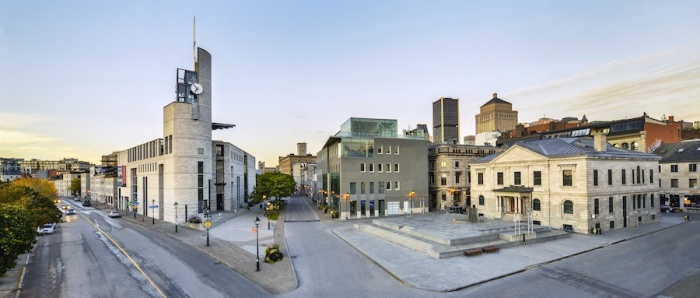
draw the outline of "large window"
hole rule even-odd
[[[443,186],[447,185],[447,173],[441,173],[441,185],[443,185]]]
[[[539,211],[541,210],[541,206],[540,206],[541,204],[539,199],[534,199],[533,202],[533,210],[535,211]]]
[[[598,170],[593,170],[593,185],[596,186],[598,185]]]
[[[483,195],[480,195],[478,198],[478,203],[481,207],[482,206],[485,204],[485,200]]]
[[[536,185],[542,185],[542,178],[541,171],[534,171],[533,174],[533,184]]]
[[[522,185],[521,182],[521,172],[516,172],[512,173],[514,174],[514,185]]]
[[[689,172],[697,172],[697,164],[689,164]]]
[[[678,179],[671,179],[671,187],[674,188],[678,188]]]
[[[673,172],[678,172],[678,165],[671,165],[670,167],[670,171]]]
[[[563,186],[571,186],[573,185],[573,181],[572,170],[564,170],[562,171],[563,181]]]
[[[455,184],[459,184],[460,182],[461,172],[455,172]]]
[[[612,175],[613,173],[611,169],[610,170],[609,168],[607,177],[608,185],[613,185],[613,180]]]
[[[384,193],[384,182],[378,182],[377,187],[378,185],[378,193],[380,194]]]
[[[689,179],[689,188],[693,188],[697,186],[697,179]]]
[[[366,186],[365,182],[361,182],[361,188],[360,192],[361,194],[365,194],[366,192]]]
[[[478,185],[482,185],[484,184],[483,181],[483,173],[477,173],[477,183]]]
[[[445,161],[441,161],[440,163],[440,167],[443,168],[445,168],[447,163]]]
[[[564,214],[573,214],[573,202],[569,200],[565,200],[563,204],[563,210]]]
[[[497,172],[497,185],[503,185],[503,172]]]
[[[356,182],[350,182],[349,187],[350,188],[349,193],[352,194],[356,194]]]

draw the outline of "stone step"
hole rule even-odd
[[[366,225],[360,225],[359,228],[360,230],[394,243],[416,251],[427,254],[432,245],[428,243],[422,242],[418,240],[405,236],[380,228],[374,226]]]

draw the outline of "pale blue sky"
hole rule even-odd
[[[0,20],[0,157],[55,159],[73,157],[98,163],[101,155],[127,148],[162,136],[162,108],[174,99],[175,69],[192,67],[192,17],[197,17],[197,44],[213,55],[213,121],[237,124],[236,128],[214,132],[214,138],[231,142],[273,167],[280,156],[295,152],[297,142],[306,142],[313,155],[349,116],[398,119],[400,129],[414,128],[419,123],[432,124],[431,103],[441,97],[460,97],[462,135],[474,134],[474,116],[495,91],[519,112],[519,122],[532,122],[545,115],[554,118],[587,116],[589,120],[611,120],[641,116],[644,111],[656,119],[671,115],[686,121],[700,121],[700,1],[165,1],[2,1]]]

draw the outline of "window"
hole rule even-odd
[[[361,187],[360,192],[361,194],[365,194],[366,193],[365,190],[365,182],[361,182]]]
[[[610,229],[614,229],[615,228],[614,221],[610,221],[609,227]]]
[[[534,199],[533,202],[533,210],[535,211],[539,211],[541,210],[540,201],[539,199]]]
[[[594,199],[594,214],[599,214],[599,199],[595,198],[597,199]]]
[[[498,172],[497,175],[497,185],[503,185],[503,172]]]
[[[377,154],[382,154],[383,148],[383,144],[381,147],[380,145],[377,149]]]
[[[394,165],[394,172],[399,172],[399,164],[397,163],[395,164]]]
[[[596,186],[598,185],[598,170],[593,170],[593,185]]]
[[[369,182],[369,194],[374,194],[374,182]]]
[[[377,187],[378,185],[378,193],[380,194],[384,193],[384,182],[378,182]]]
[[[674,188],[678,188],[678,179],[671,179],[671,187]]]
[[[441,185],[445,186],[447,183],[447,173],[441,173]]]
[[[400,183],[399,181],[395,181],[394,184],[394,190],[400,190]]]
[[[695,188],[693,187],[697,186],[697,179],[689,179],[689,188]]]
[[[398,156],[399,152],[399,145],[397,145],[395,146],[395,150],[394,154],[397,154]]]
[[[614,209],[613,205],[614,207],[613,198],[611,197],[610,196],[608,201],[609,209],[609,213],[614,213]]]
[[[477,173],[477,183],[478,185],[482,185],[484,184],[483,181],[483,173]]]
[[[612,176],[612,170],[610,169],[608,171],[608,176],[607,174],[608,178],[607,176],[608,185],[613,185]]]
[[[678,165],[671,165],[671,167],[670,171],[673,172],[678,172]]]
[[[391,172],[391,164],[387,163],[385,169],[385,171],[388,172],[386,173]]]
[[[446,164],[448,164],[444,161],[440,162],[440,167],[442,168],[446,168]]]
[[[514,172],[514,185],[522,185],[521,182],[522,182],[521,179],[521,172]]]
[[[650,194],[650,207],[652,207],[653,209],[654,205],[654,194]]]
[[[386,190],[391,190],[391,182],[386,182]]]
[[[651,169],[649,170],[650,184],[653,184],[653,169]]]
[[[480,195],[478,198],[478,203],[481,207],[482,206],[485,204],[485,200],[483,195]]]
[[[366,164],[362,163],[360,165],[360,170],[361,172],[365,172],[365,165]]]
[[[689,164],[689,172],[697,172],[697,164]]]
[[[367,165],[369,166],[369,172],[374,172],[374,165],[375,164],[371,163]]]
[[[640,178],[641,175],[643,174],[642,171],[641,171],[639,166],[637,166],[637,182],[635,183],[639,184],[643,182],[642,181]]]
[[[356,182],[350,182],[349,189],[350,187],[349,193],[352,194],[356,194]]]
[[[459,168],[459,161],[455,161],[455,168]]]
[[[573,214],[573,202],[569,200],[565,200],[563,204],[563,210],[564,214]]]
[[[392,152],[392,146],[388,146],[388,148],[386,152],[386,154],[391,154]]]
[[[623,169],[621,171],[621,184],[624,185],[626,184],[626,171],[627,170]]]
[[[382,165],[383,164],[379,163],[377,165],[377,172],[382,172]]]
[[[461,172],[456,172],[455,175],[455,184],[459,184],[460,182]]]
[[[541,176],[541,171],[534,171],[533,174],[533,184],[536,185],[542,185]]]
[[[572,176],[572,170],[564,170],[562,171],[563,181],[563,186],[571,186],[573,185]]]

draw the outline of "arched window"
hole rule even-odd
[[[638,142],[634,141],[636,142],[632,142],[631,145],[631,150],[639,151],[637,150],[639,150],[639,146]]]
[[[482,206],[485,204],[484,196],[482,195],[481,194],[478,198],[478,203],[481,207]]]
[[[563,210],[564,214],[573,214],[573,202],[569,200],[565,200],[563,204]]]
[[[540,211],[541,210],[540,201],[539,199],[534,199],[533,202],[533,210],[538,211]]]
[[[629,149],[629,147],[628,143],[622,143],[622,148],[625,149]]]

